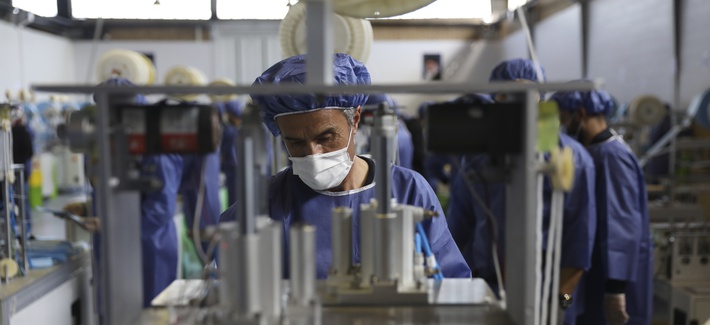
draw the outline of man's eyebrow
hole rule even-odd
[[[337,134],[337,130],[336,127],[330,127],[328,128],[316,136],[316,138],[319,138],[329,134]]]
[[[284,136],[284,139],[290,141],[303,141],[303,139],[289,136]]]
[[[314,137],[315,138],[319,138],[329,134],[337,134],[337,130],[339,130],[334,126],[332,126],[327,128],[323,131]],[[305,141],[303,140],[305,139],[292,136],[288,136],[284,135],[283,138],[284,140],[293,141]]]

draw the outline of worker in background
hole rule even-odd
[[[235,100],[225,102],[216,103],[217,107],[224,120],[223,127],[223,133],[220,151],[220,160],[222,172],[225,174],[225,181],[227,189],[227,205],[230,206],[236,202],[236,189],[237,185],[236,174],[236,168],[237,160],[235,146],[237,135],[236,129],[241,123],[241,118],[243,107],[242,103]]]
[[[418,109],[418,120],[421,127],[420,135],[421,146],[420,151],[415,156],[421,159],[422,174],[430,185],[434,192],[439,194],[439,184],[449,185],[451,180],[453,180],[458,172],[456,161],[461,157],[444,154],[431,153],[426,151],[424,135],[426,131],[425,129],[426,123],[426,111],[429,105],[434,104],[434,102],[423,102]]]
[[[465,158],[463,170],[453,183],[451,191],[452,196],[448,213],[450,229],[456,242],[462,250],[475,276],[483,278],[496,292],[498,287],[491,250],[492,240],[497,237],[498,257],[502,264],[505,255],[506,195],[506,184],[499,182],[489,184],[485,181],[484,168],[494,163],[497,158],[487,155],[479,155]],[[564,134],[560,134],[559,143],[560,147],[568,147],[572,150],[574,162],[574,181],[572,189],[564,195],[563,210],[562,250],[560,264],[560,283],[558,295],[560,306],[565,312],[565,325],[574,324],[576,316],[584,310],[585,304],[583,298],[575,293],[585,291],[578,283],[584,271],[590,268],[596,221],[594,182],[594,166],[590,156],[581,144]],[[534,63],[528,60],[511,60],[499,64],[492,72],[490,81],[516,81],[537,82],[538,78]],[[549,177],[545,177],[543,184],[543,238],[546,238],[550,220],[552,188]],[[471,179],[472,174],[480,180],[473,187],[496,217],[497,233],[493,233],[493,229],[482,207],[474,200],[464,177]],[[490,97],[475,94],[463,97],[458,100],[469,103],[491,103]],[[508,100],[511,96],[507,94],[496,94],[499,100]],[[543,250],[546,250],[547,241],[543,239]]]
[[[179,193],[182,197],[184,218],[188,236],[196,239],[194,232],[194,222],[199,218],[200,239],[203,252],[207,252],[210,240],[207,235],[203,233],[208,226],[217,224],[222,211],[219,194],[220,186],[220,164],[221,154],[219,148],[218,151],[204,155],[199,155],[195,154],[182,156],[182,176],[180,184]],[[202,196],[201,208],[198,212],[197,207],[200,200],[200,196]]]
[[[156,179],[162,183],[162,189],[142,192],[140,205],[141,213],[141,232],[142,258],[143,306],[148,307],[153,299],[176,279],[178,267],[178,237],[176,227],[173,218],[175,214],[177,197],[183,170],[181,157],[177,155],[146,155],[138,158],[140,169],[141,177]],[[93,250],[95,254],[96,266],[98,266],[100,258],[99,254],[101,241],[100,228],[96,217],[90,216],[87,220],[88,226],[98,232],[94,236]],[[111,99],[113,103],[129,103],[146,104],[146,99],[142,96],[129,97],[113,95]],[[87,210],[86,203],[80,204],[71,204],[64,207],[64,211],[83,216],[87,216]],[[112,78],[101,84],[116,86],[134,86],[129,80],[121,78]],[[99,157],[92,157],[93,163],[100,163]],[[101,276],[98,273],[99,267],[94,267],[95,276]],[[96,278],[94,284],[102,283]]]
[[[386,102],[390,108],[394,111],[398,119],[397,126],[397,157],[396,162],[399,166],[410,169],[413,169],[413,163],[414,149],[412,135],[403,121],[404,118],[400,110],[398,109],[397,104],[391,96],[383,94],[374,94],[369,96],[365,106],[375,106],[380,104]]]
[[[34,135],[27,122],[23,109],[19,107],[13,107],[12,112],[12,124],[11,128],[13,144],[13,164],[22,164],[25,168],[23,181],[25,185],[24,191],[25,203],[25,223],[27,235],[31,237],[31,220],[29,198],[29,179],[32,164],[31,162],[34,152],[33,141]]]
[[[369,203],[375,196],[375,168],[392,168],[392,194],[399,203],[419,206],[436,212],[440,215],[424,222],[424,227],[433,252],[445,277],[470,277],[470,271],[450,235],[442,209],[435,196],[421,176],[410,169],[385,164],[377,165],[373,160],[354,155],[354,135],[357,131],[361,116],[361,107],[367,100],[367,94],[351,94],[338,96],[294,95],[252,95],[253,102],[263,108],[263,121],[274,136],[281,134],[293,164],[273,177],[270,184],[269,195],[270,217],[284,224],[284,260],[288,261],[288,230],[291,224],[303,222],[316,226],[316,269],[318,278],[325,278],[332,261],[331,242],[331,213],[334,207],[344,206],[353,209],[353,223],[358,226],[360,218],[360,205]],[[255,80],[254,84],[290,83],[303,84],[306,77],[306,55],[299,55],[282,60],[271,67]],[[333,56],[334,80],[335,85],[370,85],[370,74],[364,65],[346,54],[338,53]],[[353,236],[355,251],[354,262],[359,262],[359,227],[355,226]],[[223,220],[234,220],[238,209],[233,206],[222,215]],[[285,263],[285,277],[289,276],[288,263]]]
[[[426,155],[426,151],[424,137],[424,124],[423,117],[420,112],[424,111],[425,107],[433,103],[434,102],[428,101],[420,104],[418,111],[418,114],[404,119],[404,122],[412,137],[413,149],[412,169],[423,175],[424,175],[424,163]]]
[[[586,287],[584,313],[579,316],[577,324],[647,325],[651,323],[653,295],[652,269],[653,247],[650,235],[646,187],[643,173],[633,152],[616,132],[608,127],[605,116],[612,104],[610,96],[605,91],[574,91],[557,93],[551,98],[559,104],[561,124],[569,135],[578,139],[589,151],[596,166],[597,232],[592,260],[592,268],[583,276]]]

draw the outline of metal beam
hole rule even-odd
[[[221,87],[211,86],[149,86],[121,87],[86,85],[33,85],[32,89],[36,91],[49,92],[72,93],[76,94],[87,93],[130,94],[140,93],[145,94],[178,94],[183,93],[206,94],[256,94],[263,95],[286,94],[346,94],[369,93],[398,93],[441,94],[508,92],[525,92],[532,90],[549,92],[554,91],[590,90],[600,88],[602,82],[598,80],[589,82],[563,83],[551,83],[533,84],[512,82],[480,83],[439,82],[434,84],[424,83],[384,85],[329,85],[270,84],[251,86]]]

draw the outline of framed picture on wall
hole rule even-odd
[[[441,80],[441,54],[425,54],[423,57],[423,80]]]

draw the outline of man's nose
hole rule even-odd
[[[321,145],[315,142],[310,142],[306,148],[307,153],[306,151],[305,155],[308,156],[313,155],[320,154],[324,153],[323,149]]]

